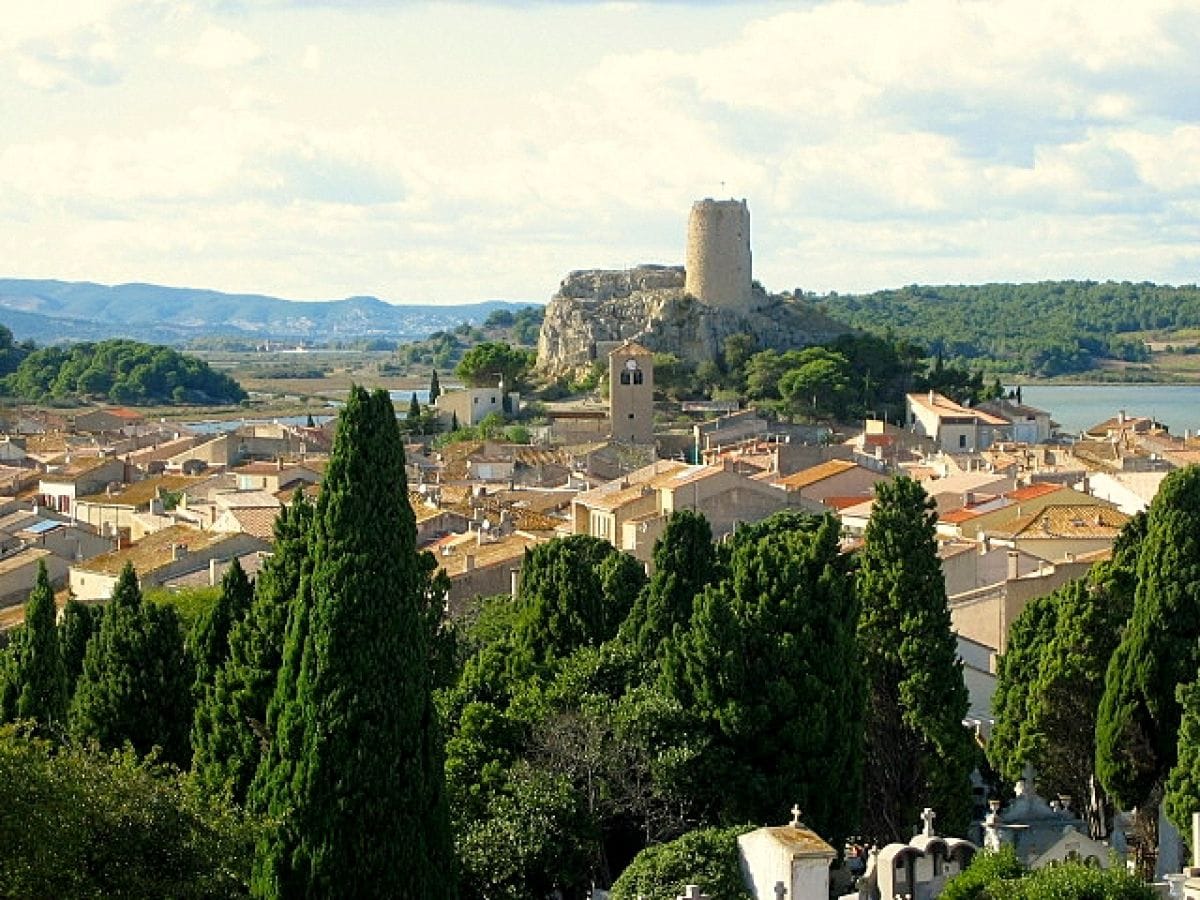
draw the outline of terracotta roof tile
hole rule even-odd
[[[779,483],[791,490],[798,490],[837,475],[859,468],[858,464],[847,460],[834,459],[800,471],[780,479]]]

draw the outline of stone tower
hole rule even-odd
[[[653,353],[636,342],[626,341],[609,353],[609,398],[611,433],[612,440],[647,445],[654,444],[653,401],[654,386],[653,367]]]
[[[750,306],[752,287],[752,265],[750,243],[750,218],[746,200],[705,200],[694,202],[689,219],[685,263],[685,291],[710,307],[746,310]]]

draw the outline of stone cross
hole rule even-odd
[[[921,818],[923,822],[923,835],[929,837],[935,836],[936,833],[933,826],[933,822],[936,817],[935,811],[931,808],[927,807],[922,810]]]
[[[702,894],[698,885],[691,884],[686,886],[684,894],[680,895],[676,900],[711,900],[708,895]]]
[[[801,827],[801,810],[798,804],[794,804],[791,809],[792,817],[790,824],[791,827]]]
[[[783,881],[777,881],[774,887],[774,891],[776,900],[784,900],[787,893],[787,889]]]

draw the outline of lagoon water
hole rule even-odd
[[[1063,433],[1074,434],[1116,415],[1123,409],[1128,416],[1149,416],[1166,425],[1171,434],[1182,436],[1187,429],[1193,434],[1200,433],[1200,385],[1155,385],[1113,384],[1109,385],[1022,385],[1022,400],[1031,406],[1048,411]]]

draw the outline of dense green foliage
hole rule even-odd
[[[866,735],[864,828],[879,842],[907,838],[922,806],[936,809],[944,833],[964,834],[971,817],[970,773],[976,764],[974,742],[962,723],[970,705],[950,619],[935,535],[936,507],[919,483],[904,476],[876,485],[876,497],[859,557],[858,588],[862,611],[858,640],[868,680]]]
[[[213,686],[217,671],[225,662],[229,655],[229,638],[231,630],[245,617],[253,598],[253,584],[246,575],[239,561],[235,557],[223,576],[217,602],[203,612],[192,627],[188,642],[194,669],[193,695],[199,703]]]
[[[64,664],[68,698],[74,695],[77,681],[83,670],[83,664],[87,643],[98,630],[103,613],[103,608],[99,606],[86,605],[71,597],[64,608],[59,628],[59,645]]]
[[[470,349],[484,342],[502,342],[516,347],[531,348],[536,346],[545,308],[538,306],[525,306],[514,312],[504,309],[493,310],[479,327],[465,322],[452,329],[435,331],[426,338],[398,346],[395,356],[395,362],[387,365],[388,370],[412,373],[416,367],[436,367],[444,370],[453,368]],[[435,400],[435,393],[431,391],[430,404]]]
[[[989,763],[1005,782],[1014,783],[1021,777],[1024,764],[1033,761],[1027,738],[1023,740],[1028,728],[1029,695],[1054,636],[1062,590],[1048,596],[1032,599],[1012,623],[1009,630],[1007,648],[998,658],[996,686],[991,700],[995,723],[987,744],[987,755]]]
[[[185,767],[191,756],[188,736],[192,718],[192,668],[184,652],[183,636],[178,616],[172,607],[143,602],[135,571],[127,564],[121,573],[96,635],[87,643],[83,666],[69,714],[72,735],[84,742],[95,741],[102,749],[118,749],[128,742],[137,753],[145,756],[157,747],[162,760]]]
[[[666,354],[655,354],[655,389],[668,398],[684,399],[702,396],[744,399],[784,416],[815,420],[848,420],[871,416],[900,422],[904,414],[906,392],[936,390],[959,402],[973,403],[1000,395],[999,384],[985,385],[982,372],[947,363],[940,354],[930,360],[924,346],[886,331],[883,335],[866,332],[847,333],[823,345],[785,351],[759,350],[749,334],[735,334],[726,339],[719,359],[697,366]]]
[[[183,776],[127,752],[100,753],[80,748],[58,748],[9,728],[0,728],[0,879],[1,897],[120,897],[135,900],[158,900],[167,896],[179,900],[215,900],[246,895],[254,831],[253,822],[214,798],[205,796]]]
[[[662,534],[654,548],[654,571],[646,590],[640,591],[632,609],[622,627],[626,641],[635,647],[642,660],[652,660],[658,656],[663,641],[672,636],[676,628],[685,627],[690,622],[696,598],[712,579],[716,562],[710,525],[703,516],[690,510],[676,510],[668,519]]]
[[[451,898],[456,893],[445,797],[441,740],[432,701],[429,668],[434,621],[425,587],[426,570],[415,549],[415,520],[407,498],[403,446],[388,393],[355,387],[343,408],[311,529],[311,569],[291,607],[283,666],[274,699],[275,746],[264,761],[261,779],[273,823],[255,864],[254,891],[262,897],[325,896]]]
[[[1095,732],[1105,673],[1132,610],[1137,578],[1137,565],[1146,523],[1145,513],[1131,519],[1116,542],[1112,560],[1094,565],[1085,577],[1069,583],[1048,596],[1031,601],[1010,628],[1006,652],[999,658],[996,690],[992,700],[995,724],[987,747],[989,762],[1009,782],[1017,780],[1027,762],[1038,771],[1038,780],[1049,795],[1066,794],[1078,798],[1094,837],[1107,834],[1107,802],[1095,776]]]
[[[273,553],[264,564],[254,584],[254,596],[246,616],[232,626],[228,639],[229,656],[216,671],[212,688],[198,705],[192,734],[194,772],[201,783],[214,792],[228,791],[237,802],[243,803],[260,761],[268,708],[282,660],[285,629],[289,605],[299,592],[302,573],[307,561],[308,530],[313,510],[299,490],[275,522]]]
[[[526,551],[522,569],[518,598],[520,612],[515,635],[517,643],[536,660],[547,662],[568,655],[578,647],[600,644],[614,636],[629,610],[633,598],[629,595],[608,595],[599,568],[611,556],[617,552],[608,541],[584,535],[573,535],[568,537],[538,545]]]
[[[494,386],[502,381],[506,391],[518,389],[527,373],[533,367],[537,355],[532,351],[511,347],[508,343],[488,341],[478,344],[463,354],[455,369],[455,373],[466,385],[474,387]]]
[[[67,675],[59,645],[54,596],[44,562],[39,561],[36,583],[26,602],[24,624],[17,632],[10,646],[2,652],[11,655],[11,662],[0,667],[0,678],[7,683],[0,685],[0,721],[31,720],[37,723],[40,732],[47,735],[59,734],[65,729],[67,702]]]
[[[67,347],[49,346],[30,352],[2,382],[5,393],[31,403],[70,399],[104,400],[129,405],[176,404],[213,404],[237,402],[247,398],[242,388],[228,376],[213,369],[201,360],[181,354],[170,348],[121,339],[113,339],[95,343],[81,343]]]
[[[836,847],[856,827],[861,783],[863,683],[855,638],[858,607],[846,559],[839,553],[837,520],[827,516],[802,530],[773,532],[735,541],[726,575],[706,588],[696,600],[689,628],[670,641],[663,655],[663,692],[694,718],[695,740],[702,742],[692,763],[690,783],[694,802],[718,823],[769,822],[784,817],[787,797],[803,807],[807,822]]]
[[[737,837],[750,829],[744,826],[719,829],[705,829],[689,832],[668,843],[652,845],[642,850],[612,885],[611,900],[673,900],[682,895],[687,884],[697,884],[707,896],[729,900],[748,900],[749,894],[744,887],[739,866]]]
[[[1010,848],[1004,848],[997,853],[979,853],[964,872],[950,880],[940,897],[950,900],[1151,900],[1155,895],[1153,888],[1117,866],[1103,869],[1072,863],[1026,871]]]
[[[1137,566],[1137,583],[1131,619],[1110,662],[1098,714],[1096,736],[1096,771],[1102,785],[1118,803],[1127,808],[1142,805],[1161,784],[1175,763],[1181,710],[1177,695],[1177,686],[1194,681],[1200,666],[1200,533],[1195,526],[1200,514],[1200,465],[1173,471],[1164,480],[1149,508]]]
[[[1138,361],[1146,358],[1146,347],[1134,332],[1191,328],[1200,325],[1200,289],[1194,286],[1173,287],[1148,284],[1069,281],[968,286],[913,286],[861,296],[833,294],[819,299],[831,316],[863,329],[891,328],[899,336],[922,343],[930,353],[991,370],[1035,376],[1053,376],[1089,370],[1102,358]]]

